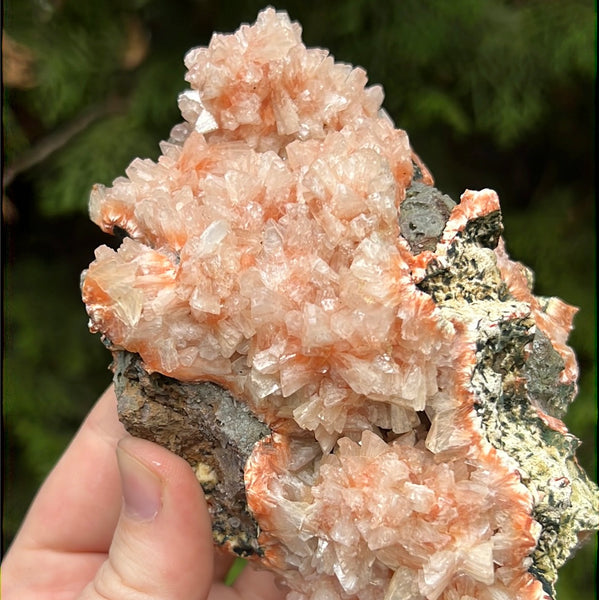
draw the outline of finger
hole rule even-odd
[[[125,430],[119,422],[116,411],[116,400],[111,386],[101,397],[82,425],[79,431],[40,489],[17,535],[2,562],[2,580],[3,594],[8,598],[35,598],[59,589],[65,597],[72,596],[88,582],[105,558],[120,511],[121,501],[120,482],[115,455],[116,442],[125,435]]]
[[[123,507],[109,552],[108,558],[99,570],[94,580],[82,593],[81,598],[87,600],[119,600],[123,598],[152,598],[156,600],[189,600],[205,598],[212,583],[213,553],[210,519],[202,491],[189,465],[182,459],[154,443],[130,437],[120,441],[117,451],[124,501]]]
[[[127,434],[118,420],[114,392],[111,385],[98,401],[82,425],[79,431],[40,489],[26,517],[11,549],[39,549],[60,552],[106,552],[119,516],[121,501],[120,482],[115,455],[116,442]]]
[[[268,571],[255,568],[250,562],[245,567],[233,585],[233,589],[238,592],[240,598],[244,600],[283,600],[286,596],[285,592],[277,585],[274,574]]]
[[[247,564],[241,574],[237,579],[232,587],[228,587],[221,583],[215,583],[207,600],[284,600],[286,596],[285,591],[276,585],[274,576],[271,572],[255,570],[251,564]]]

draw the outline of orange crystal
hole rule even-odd
[[[262,564],[276,571],[290,590],[289,600],[549,599],[561,555],[545,564],[542,512],[549,483],[536,481],[537,459],[518,453],[518,428],[529,427],[542,455],[548,431],[568,437],[565,425],[528,391],[525,364],[533,335],[545,336],[564,364],[558,382],[575,390],[577,363],[566,342],[575,310],[555,299],[547,304],[533,295],[522,266],[508,258],[502,241],[471,230],[499,215],[499,200],[492,190],[467,191],[451,212],[435,249],[415,253],[398,225],[402,202],[414,180],[431,187],[433,179],[411,149],[405,132],[396,128],[381,107],[383,93],[379,86],[367,88],[365,70],[336,63],[326,50],[305,48],[300,27],[283,13],[266,8],[253,26],[244,25],[233,35],[214,35],[208,47],[191,50],[185,59],[191,88],[178,99],[185,122],[174,128],[158,162],[136,159],[111,188],[95,186],[90,201],[90,216],[104,231],[123,230],[128,234],[117,252],[102,246],[83,278],[82,291],[92,331],[101,332],[114,348],[140,354],[146,369],[184,381],[213,381],[233,392],[274,432],[256,445],[244,471],[248,504],[261,529]],[[596,488],[586,480],[587,492],[573,491],[568,514],[577,513],[578,527],[570,536],[598,526]],[[563,451],[553,478],[579,470],[572,452]],[[522,418],[514,427],[502,424],[518,404]]]

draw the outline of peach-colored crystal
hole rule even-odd
[[[578,375],[574,354],[565,344],[575,310],[556,299],[544,306],[532,294],[522,266],[509,260],[503,245],[478,251],[491,279],[506,283],[510,298],[436,299],[421,286],[434,269],[451,268],[452,253],[470,223],[499,212],[499,200],[492,190],[467,191],[451,213],[435,249],[415,253],[401,234],[398,217],[416,166],[425,185],[433,181],[410,147],[406,133],[396,128],[381,108],[382,88],[366,86],[365,71],[335,62],[325,49],[308,49],[301,43],[301,28],[284,14],[267,8],[253,26],[243,26],[233,35],[214,35],[208,47],[191,50],[185,58],[191,88],[178,99],[185,122],[175,127],[157,162],[136,159],[111,188],[95,186],[90,201],[91,218],[107,233],[119,226],[128,236],[117,251],[100,246],[81,286],[92,330],[101,332],[114,347],[140,354],[146,368],[183,381],[212,381],[228,388],[274,432],[256,445],[245,469],[247,502],[261,529],[262,564],[278,572],[289,589],[289,600],[377,600],[537,599],[550,597],[529,569],[541,529],[532,512],[537,500],[521,466],[509,453],[493,445],[481,426],[478,338],[492,339],[499,325],[515,323],[542,330],[566,363],[559,381],[572,384]],[[545,426],[565,434],[562,421],[536,407]],[[504,385],[494,370],[487,389]]]

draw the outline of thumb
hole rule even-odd
[[[117,455],[122,487],[123,505],[107,559],[81,595],[82,600],[111,600],[152,598],[158,600],[199,600],[207,597],[212,582],[213,552],[210,519],[201,489],[189,465],[182,459],[154,443],[128,436],[120,441],[117,448]]]

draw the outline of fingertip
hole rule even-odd
[[[208,537],[212,550],[211,523],[203,491],[191,467],[184,459],[158,444],[144,439],[127,436],[119,441],[117,447],[117,458],[124,468],[124,475],[133,475],[133,481],[127,481],[132,486],[128,488],[123,487],[124,501],[147,503],[147,506],[140,507],[145,518],[150,518],[154,512],[159,511],[155,518],[161,517],[180,524],[186,521],[195,529],[201,532],[201,538]],[[148,497],[141,498],[146,492]],[[155,498],[160,495],[159,503]]]
[[[287,594],[284,588],[277,583],[277,578],[275,574],[265,569],[257,567],[250,562],[244,568],[232,586],[236,591],[245,593],[248,600],[284,600]]]
[[[183,459],[162,446],[151,441],[129,435],[126,435],[119,440],[117,444],[117,450],[123,452],[137,460],[162,479],[167,478],[174,472],[184,472],[190,469],[188,463]]]
[[[123,507],[110,549],[108,560],[99,571],[87,597],[109,599],[123,598],[135,592],[155,598],[184,599],[201,596],[204,591],[207,595],[212,579],[213,563],[212,540],[210,519],[201,488],[188,464],[182,459],[161,446],[145,440],[125,436],[117,445],[117,456],[122,485]]]
[[[117,458],[121,480],[121,485],[123,500],[123,512],[129,518],[143,521],[148,520],[154,520],[162,506],[163,480],[142,462],[120,445],[117,445]]]

